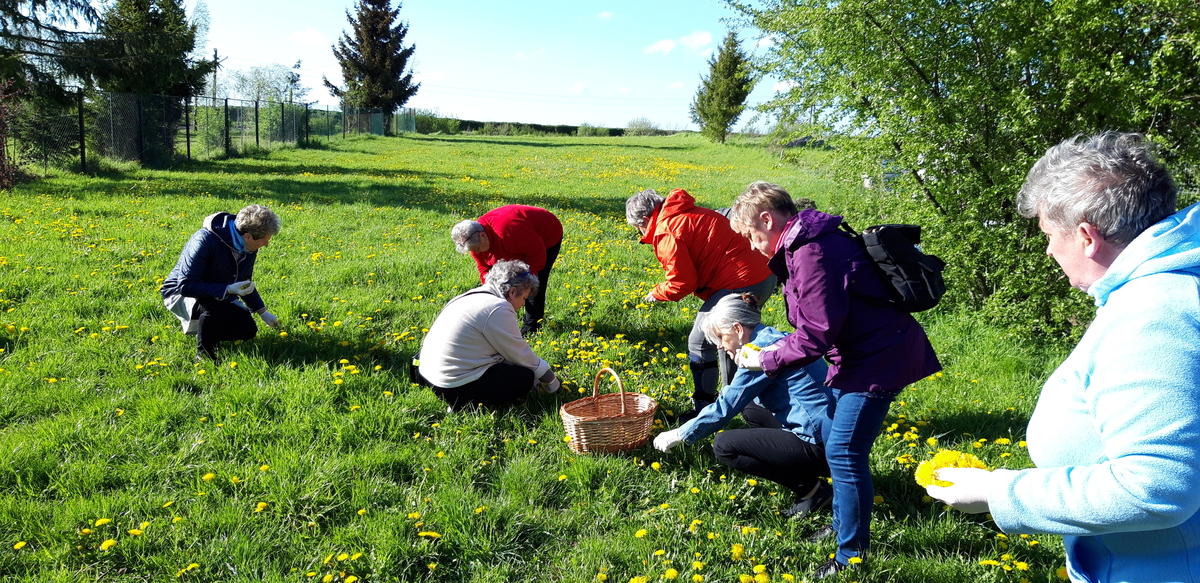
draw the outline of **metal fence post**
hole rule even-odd
[[[260,146],[259,137],[259,102],[256,98],[255,103],[254,117],[255,127],[255,145],[257,149]]]
[[[224,98],[224,127],[225,149],[225,154],[227,157],[231,156],[231,142],[229,116],[229,98]]]
[[[190,116],[191,102],[191,96],[185,98],[184,102],[185,116],[185,139],[187,160],[191,162],[190,128],[191,128]]]
[[[84,111],[83,88],[80,87],[77,94],[78,98],[77,104],[78,110],[79,138],[79,145],[81,172],[87,173],[86,162],[86,140],[84,116]]]
[[[135,96],[137,118],[136,118],[138,127],[137,136],[138,159],[141,164],[145,164],[145,157],[144,155],[145,147],[143,109],[141,95]]]
[[[309,104],[305,103],[304,116],[303,123],[304,145],[306,148],[309,144]]]

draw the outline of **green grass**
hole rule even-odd
[[[284,149],[261,157],[199,162],[171,171],[128,170],[89,177],[62,175],[19,187],[0,203],[0,562],[0,579],[13,581],[308,581],[317,580],[414,581],[607,580],[658,579],[674,568],[682,581],[736,581],[762,564],[772,581],[803,578],[832,551],[832,544],[804,542],[829,516],[787,522],[776,513],[793,502],[768,482],[755,483],[715,462],[707,442],[662,454],[648,447],[622,455],[572,455],[564,441],[557,407],[591,390],[593,374],[604,364],[618,369],[629,388],[652,394],[664,412],[687,408],[686,336],[699,301],[645,307],[638,301],[661,276],[661,268],[624,220],[624,199],[642,188],[686,188],[706,206],[726,206],[751,180],[771,180],[830,209],[861,192],[846,190],[819,172],[829,153],[812,152],[803,167],[779,165],[776,157],[751,146],[720,147],[683,136],[639,138],[512,138],[453,136],[354,139],[311,151]],[[973,325],[969,315],[922,315],[946,367],[943,375],[917,383],[898,400],[871,457],[879,496],[868,568],[842,576],[846,581],[1047,581],[1063,562],[1057,537],[1002,540],[987,518],[966,516],[924,499],[905,454],[919,462],[937,446],[969,450],[996,466],[1025,467],[1031,463],[1020,442],[1040,384],[1065,349],[1025,346],[1004,332]],[[563,218],[566,236],[549,295],[549,323],[533,344],[567,382],[560,394],[536,397],[506,413],[450,413],[429,391],[407,384],[405,363],[445,301],[479,282],[471,260],[455,253],[447,232],[455,222],[509,202],[545,206]],[[162,306],[157,289],[203,216],[252,203],[267,204],[281,213],[285,227],[260,256],[255,280],[287,336],[264,328],[253,341],[228,346],[221,363],[193,365],[194,344]],[[768,306],[767,320],[789,330],[776,300]],[[1029,563],[1028,572],[979,563]]]

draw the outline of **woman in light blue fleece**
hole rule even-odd
[[[831,389],[818,380],[826,378],[827,364],[819,359],[813,363],[769,377],[764,372],[738,368],[731,382],[722,389],[715,401],[702,408],[698,415],[676,429],[664,432],[655,438],[654,446],[665,453],[680,443],[694,443],[717,432],[740,412],[750,428],[723,431],[714,438],[713,449],[718,460],[731,468],[778,483],[796,494],[796,503],[781,514],[798,517],[820,509],[832,500],[832,489],[822,477],[830,475],[823,446],[831,428],[835,403]],[[761,348],[773,345],[787,335],[782,331],[761,324],[756,296],[748,293],[727,295],[717,302],[698,325],[711,343],[731,354],[748,344]]]
[[[1037,469],[1016,470],[939,469],[938,477],[955,484],[949,487],[929,486],[930,494],[966,512],[990,512],[1000,528],[1009,533],[1063,534],[1070,580],[1094,582],[1149,582],[1200,581],[1200,234],[1200,204],[1175,212],[1176,188],[1165,168],[1155,160],[1149,145],[1140,135],[1106,133],[1086,140],[1072,139],[1050,149],[1031,171],[1016,201],[1023,216],[1037,216],[1049,240],[1048,250],[1074,285],[1092,295],[1098,308],[1095,317],[1079,344],[1044,386],[1027,430],[1028,449]]]

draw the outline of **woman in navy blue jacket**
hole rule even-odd
[[[216,344],[222,341],[247,340],[255,336],[258,329],[250,313],[257,313],[265,324],[274,328],[278,325],[277,317],[268,311],[253,282],[253,270],[258,250],[267,246],[273,236],[279,232],[281,224],[278,215],[263,205],[249,205],[235,215],[221,211],[207,217],[202,228],[193,235],[184,248],[176,265],[164,282],[160,291],[165,305],[180,319],[184,332],[197,336],[197,357],[215,358]]]

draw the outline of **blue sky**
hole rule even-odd
[[[575,125],[585,123],[622,128],[633,118],[646,117],[665,129],[696,129],[687,111],[711,53],[721,44],[734,12],[717,0],[616,0],[596,1],[406,0],[399,15],[410,24],[408,43],[416,43],[415,72],[423,86],[407,106],[438,110],[465,119]],[[211,22],[207,45],[209,54],[216,47],[227,70],[274,64],[291,65],[300,58],[302,83],[312,88],[306,99],[325,104],[337,103],[320,84],[322,74],[340,83],[340,70],[329,48],[349,26],[344,13],[353,9],[354,0],[313,0],[286,2],[279,0],[206,0]],[[764,79],[748,100],[752,105],[771,99],[777,85],[774,79]],[[761,50],[754,30],[739,31],[747,50]],[[749,111],[739,121],[739,128],[752,118]],[[197,0],[186,0],[189,12]]]

